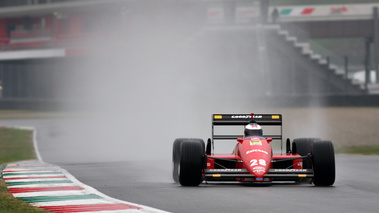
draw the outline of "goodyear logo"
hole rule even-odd
[[[278,115],[272,115],[272,119],[280,119],[280,116]]]
[[[262,145],[262,142],[259,140],[252,140],[251,142],[250,140],[250,145]]]
[[[222,115],[214,115],[214,119],[222,119]]]

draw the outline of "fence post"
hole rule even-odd
[[[378,7],[374,7],[373,10],[373,25],[374,23],[373,30],[373,34],[374,50],[373,52],[374,56],[373,60],[374,64],[374,68],[376,73],[376,83],[379,83],[379,68],[378,64],[379,50],[379,25],[378,27],[379,23]]]
[[[348,77],[348,56],[344,56],[344,60],[345,76],[345,81],[346,79],[345,86],[345,92],[346,94],[350,93],[348,91],[349,78]]]
[[[370,82],[370,50],[370,45],[371,41],[370,38],[366,38],[365,43],[365,85],[366,93],[368,93],[368,85]]]

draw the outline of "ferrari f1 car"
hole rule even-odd
[[[192,138],[179,138],[174,141],[173,146],[173,178],[175,182],[179,182],[183,186],[197,186],[204,181],[206,183],[214,181],[233,181],[253,183],[270,183],[274,181],[284,181],[307,182],[312,183],[317,186],[329,186],[334,184],[335,178],[335,163],[334,148],[332,142],[327,140],[322,140],[318,138],[297,138],[292,141],[292,146],[290,139],[286,139],[285,146],[285,152],[283,151],[282,128],[282,114],[252,114],[213,114],[212,119],[212,138],[208,138],[206,146],[202,139]],[[214,154],[214,143],[218,140],[236,140],[237,144],[231,154]],[[234,126],[237,125],[244,126],[244,135],[225,135],[215,134],[215,126]],[[276,126],[280,133],[271,135],[263,134],[263,130],[262,126]],[[275,141],[280,141],[282,152],[273,154],[271,145]]]

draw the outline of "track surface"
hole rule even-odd
[[[336,184],[332,187],[315,187],[309,184],[273,184],[268,186],[254,185],[243,185],[203,184],[199,187],[182,187],[171,180],[171,163],[169,158],[152,160],[138,161],[130,160],[109,162],[107,155],[97,155],[101,153],[96,149],[91,150],[91,140],[84,140],[79,143],[75,140],[70,140],[67,136],[71,128],[75,130],[78,126],[72,125],[68,126],[58,120],[2,120],[0,125],[9,125],[35,126],[38,130],[38,144],[41,155],[44,161],[58,165],[66,169],[83,183],[91,186],[112,197],[169,211],[176,212],[256,212],[264,211],[275,212],[324,212],[377,212],[379,207],[378,199],[379,195],[379,156],[350,156],[340,155],[336,156],[337,175]],[[167,144],[167,149],[171,150],[171,146]]]
[[[174,212],[258,212],[262,211],[277,212],[321,212],[377,212],[378,207],[379,187],[378,164],[379,156],[337,156],[337,180],[334,187],[315,187],[309,184],[274,184],[270,186],[244,185],[238,185],[204,184],[199,187],[180,187],[169,179],[170,167],[165,166],[164,162],[152,162],[132,163],[128,162],[62,165],[80,180],[94,187],[104,193],[117,198],[140,203],[150,206]]]

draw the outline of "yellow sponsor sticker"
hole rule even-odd
[[[280,119],[280,116],[278,115],[272,115],[272,119]]]
[[[215,178],[217,178],[221,177],[221,174],[213,174],[214,179]]]
[[[214,119],[222,119],[222,115],[214,115]]]
[[[259,140],[252,140],[251,142],[250,140],[250,145],[262,145],[262,142]]]
[[[298,177],[301,178],[306,178],[308,176],[305,174],[299,174]]]

